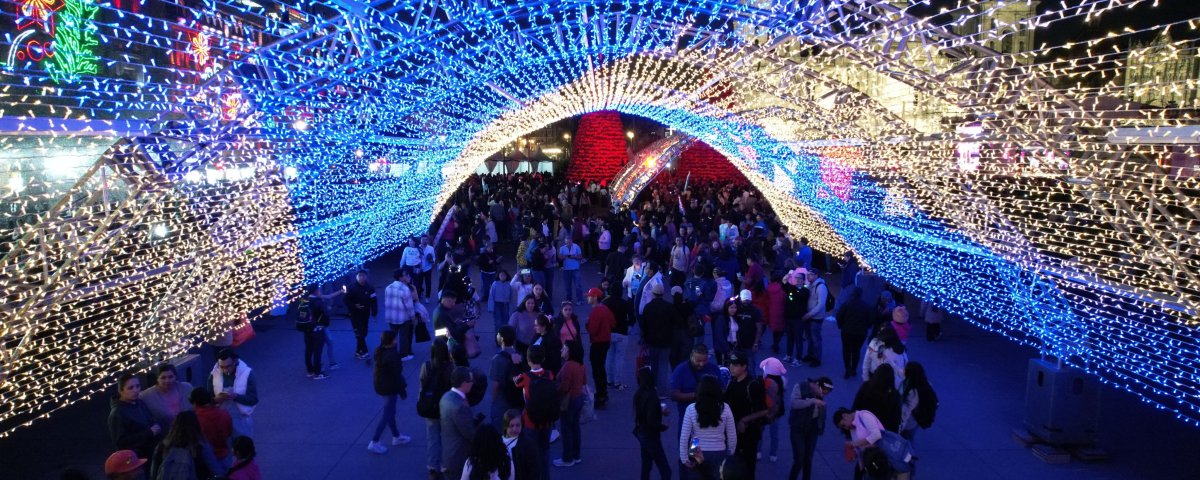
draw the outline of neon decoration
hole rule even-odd
[[[99,58],[94,51],[98,44],[97,33],[98,27],[92,23],[98,11],[98,7],[94,4],[94,0],[63,0],[63,8],[58,13],[58,24],[54,32],[54,55],[51,62],[46,67],[52,79],[57,82],[77,82],[81,75],[99,73]]]

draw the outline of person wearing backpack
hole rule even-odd
[[[731,379],[725,393],[725,401],[729,406],[735,419],[738,435],[737,446],[734,452],[746,465],[752,479],[755,474],[758,445],[761,440],[763,426],[770,415],[766,402],[764,384],[751,374],[747,354],[741,351],[730,354],[729,367]]]
[[[784,376],[788,372],[781,361],[774,357],[768,357],[759,364],[760,380],[763,384],[767,406],[770,413],[767,418],[768,425],[767,430],[769,442],[768,455],[771,462],[776,463],[778,459],[779,422],[774,421],[783,416],[786,410],[784,398],[786,390],[786,384]],[[761,443],[760,448],[755,459],[761,459]]]
[[[902,384],[901,395],[903,402],[901,409],[901,423],[900,434],[909,441],[913,441],[918,428],[927,429],[932,426],[938,406],[938,398],[929,382],[923,365],[918,362],[908,362],[905,366],[905,378]]]
[[[812,476],[812,465],[817,439],[825,430],[827,408],[824,399],[833,389],[833,382],[827,377],[821,377],[815,380],[811,379],[794,387],[791,394],[789,423],[793,460],[788,479],[795,480],[802,469],[804,474],[803,480],[810,480]]]
[[[212,448],[203,436],[198,418],[194,411],[184,411],[177,416],[165,439],[156,447],[151,464],[151,480],[206,480],[211,477],[225,474],[226,470],[216,458]]]
[[[419,375],[420,391],[416,406],[418,415],[425,419],[427,430],[427,467],[430,480],[436,480],[441,477],[442,466],[440,417],[439,404],[442,397],[450,388],[450,372],[454,366],[450,357],[447,337],[439,336],[432,342],[430,359],[422,365]]]
[[[828,288],[824,280],[820,278],[820,272],[816,270],[808,270],[805,275],[809,284],[810,295],[806,312],[802,319],[808,322],[804,333],[807,345],[806,352],[806,358],[802,359],[808,362],[811,367],[817,367],[821,366],[822,346],[822,331],[825,319],[830,309],[828,304],[832,301]]]
[[[561,402],[553,372],[542,367],[548,353],[541,345],[531,345],[528,350],[526,359],[530,370],[513,378],[514,384],[522,390],[526,406],[523,417],[525,428],[531,430],[537,441],[539,460],[540,478],[549,480],[550,454],[550,434],[554,423],[559,419]]]
[[[503,431],[506,426],[503,420],[504,413],[511,409],[519,409],[524,407],[524,400],[521,390],[516,387],[510,379],[525,371],[525,363],[523,358],[516,348],[516,333],[514,328],[508,325],[502,325],[496,334],[495,341],[499,349],[491,360],[488,375],[491,380],[491,396],[490,417],[491,423],[499,431]]]
[[[304,355],[307,373],[309,378],[320,380],[328,378],[327,374],[322,371],[322,351],[327,340],[327,334],[326,330],[330,324],[330,317],[325,307],[325,301],[343,293],[339,292],[327,295],[320,292],[319,286],[314,284],[308,287],[308,295],[301,298],[297,310],[296,329],[304,333]]]

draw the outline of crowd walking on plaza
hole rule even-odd
[[[426,424],[425,467],[429,479],[549,480],[584,463],[582,424],[611,405],[613,396],[632,389],[632,410],[613,413],[631,416],[641,455],[640,478],[754,479],[761,461],[779,462],[780,429],[791,447],[789,479],[810,478],[816,441],[831,423],[845,438],[845,457],[858,478],[912,478],[916,469],[916,432],[932,424],[938,400],[921,364],[909,360],[910,316],[899,295],[847,253],[836,262],[842,274],[839,289],[826,283],[833,259],[813,251],[807,238],[795,238],[751,188],[727,183],[664,181],[650,185],[631,209],[611,209],[603,185],[570,183],[554,175],[524,174],[469,178],[427,234],[407,241],[389,285],[377,289],[360,270],[350,285],[330,293],[313,285],[298,302],[296,328],[303,333],[305,371],[314,381],[325,380],[336,367],[327,327],[339,300],[353,327],[356,358],[369,360],[383,412],[366,449],[374,455],[414,441],[397,428],[396,415],[416,413]],[[105,470],[113,477],[143,471],[150,478],[260,478],[254,459],[252,414],[258,403],[254,371],[231,350],[222,350],[204,385],[192,386],[177,380],[171,364],[159,367],[154,387],[142,391],[138,376],[122,376],[108,423],[117,449]],[[827,361],[822,330],[833,321],[840,332],[843,381],[862,382],[851,406],[830,412],[825,400],[836,384],[815,370]],[[930,341],[939,337],[941,312],[931,306],[921,309]],[[372,352],[367,325],[375,317],[387,325]],[[430,342],[430,357],[415,365],[414,343]],[[789,384],[788,369],[811,369],[809,378]],[[484,355],[483,342],[495,342],[495,355]],[[636,358],[632,371],[624,359]]]

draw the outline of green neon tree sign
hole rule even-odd
[[[98,10],[93,0],[65,0],[63,7],[57,14],[54,38],[54,54],[47,66],[51,79],[58,83],[78,81],[81,74],[94,74],[99,72],[99,59],[93,50],[98,44],[96,25],[92,22]]]

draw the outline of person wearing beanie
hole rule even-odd
[[[755,360],[761,341],[762,335],[765,329],[765,318],[761,311],[753,302],[753,293],[749,290],[743,289],[739,294],[739,305],[736,316],[731,320],[737,326],[731,325],[731,330],[735,330],[731,336],[734,343],[732,350],[741,352],[747,355],[750,374],[755,374],[754,368],[757,364]]]
[[[777,357],[768,357],[759,363],[760,377],[763,383],[765,394],[770,412],[769,418],[774,419],[782,417],[786,410],[786,376],[787,370],[782,362]],[[779,425],[783,422],[772,421],[767,427],[768,438],[769,442],[768,451],[769,460],[773,463],[778,462],[778,445]],[[760,450],[756,458],[761,459],[761,449],[762,445],[760,442]]]
[[[586,321],[586,326],[590,340],[589,360],[592,368],[592,375],[595,385],[595,408],[604,408],[608,400],[608,378],[606,364],[608,354],[611,344],[611,336],[615,323],[615,317],[611,309],[600,301],[604,296],[601,289],[593,287],[587,291],[586,297],[591,309]]]
[[[906,343],[911,329],[911,325],[909,322],[909,313],[906,307],[902,305],[894,308],[892,312],[892,320],[891,324],[897,335],[902,343]]]
[[[682,322],[678,319],[679,314],[675,306],[664,298],[665,288],[662,282],[648,284],[646,294],[654,298],[647,303],[641,316],[642,343],[647,347],[649,356],[648,363],[655,371],[657,385],[666,385],[668,376],[670,371],[669,358],[673,337],[672,332],[673,326]]]

